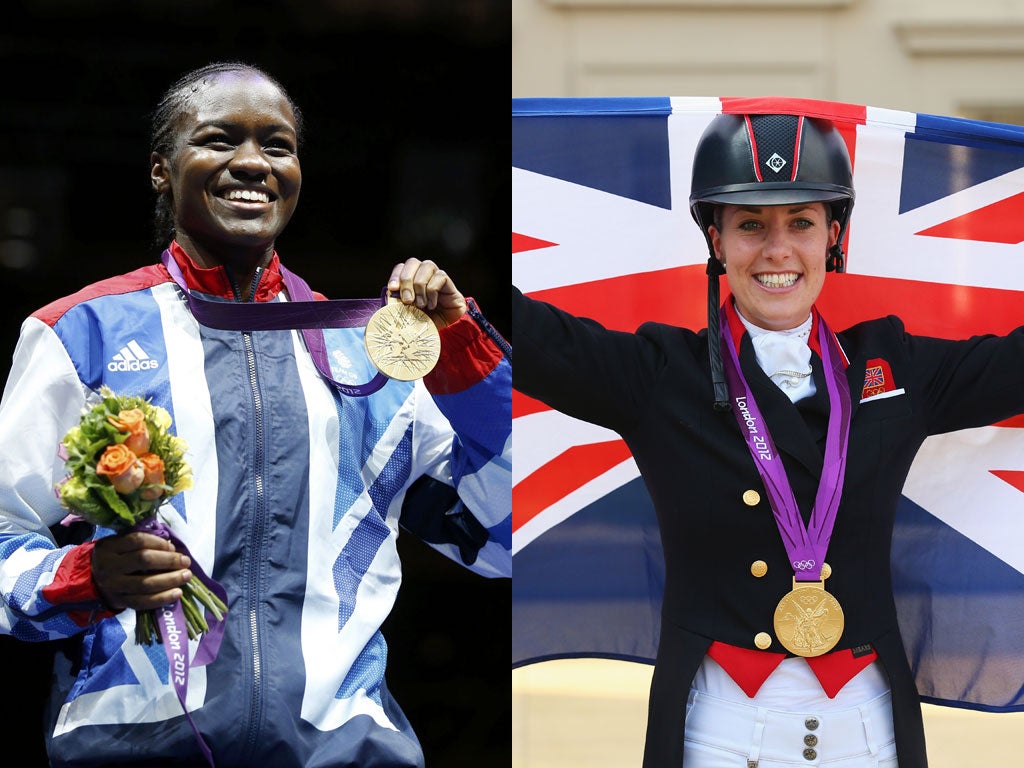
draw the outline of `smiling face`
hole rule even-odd
[[[738,310],[747,320],[764,329],[781,330],[793,328],[805,321],[823,286],[828,249],[838,241],[839,222],[828,220],[824,203],[802,203],[793,205],[755,206],[724,205],[709,230],[716,257],[725,265],[728,282]]]
[[[232,265],[244,272],[266,263],[272,255],[275,240],[288,223],[296,207],[301,184],[295,117],[288,101],[276,86],[257,74],[246,72],[225,72],[204,83],[188,99],[188,108],[179,118],[174,149],[169,157],[153,153],[151,176],[155,190],[170,197],[177,240],[201,266]]]

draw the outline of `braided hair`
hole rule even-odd
[[[239,61],[230,60],[211,63],[187,73],[174,82],[165,92],[151,116],[150,151],[171,160],[176,150],[176,140],[184,118],[188,113],[193,95],[218,76],[225,73],[236,73],[256,75],[266,80],[278,88],[290,106],[294,117],[297,139],[301,146],[303,135],[303,118],[300,110],[283,86],[274,78],[258,67]],[[157,193],[153,221],[153,241],[158,251],[166,248],[175,235],[174,218],[169,194]]]

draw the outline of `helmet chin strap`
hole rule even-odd
[[[845,270],[845,259],[841,244],[838,242],[830,248],[826,260],[826,271],[833,271],[842,274]]]
[[[712,249],[708,262],[706,271],[708,276],[708,346],[710,369],[715,398],[713,407],[716,412],[727,412],[731,409],[721,356],[720,321],[719,315],[720,293],[720,275],[724,273],[724,268],[715,256]]]

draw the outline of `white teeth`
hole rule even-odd
[[[245,190],[239,190],[235,189],[228,192],[225,196],[227,200],[243,200],[269,203],[269,194],[265,192]]]
[[[792,286],[797,280],[800,275],[792,273],[767,273],[755,275],[755,279],[763,285],[772,288],[783,288]]]

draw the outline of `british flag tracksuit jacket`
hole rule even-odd
[[[74,654],[57,656],[48,749],[52,766],[142,764],[157,759],[202,759],[197,740],[170,682],[164,648],[135,644],[133,610],[110,614],[99,601],[90,578],[90,543],[61,545],[65,515],[53,488],[66,475],[56,446],[105,384],[118,394],[141,395],[171,412],[174,431],[188,443],[195,487],[172,498],[161,512],[203,570],[227,589],[229,610],[219,655],[213,662],[190,670],[186,705],[217,766],[419,766],[424,762],[418,740],[385,686],[386,644],[379,629],[392,608],[402,577],[395,543],[400,525],[475,572],[490,577],[511,576],[511,368],[507,344],[475,310],[442,331],[441,361],[422,383],[391,381],[370,397],[345,397],[321,379],[297,331],[226,332],[200,326],[161,263],[98,283],[36,312],[24,322],[0,409],[0,631],[29,642],[73,638]],[[367,381],[372,373],[358,328],[324,331],[335,377]],[[171,249],[193,293],[230,299],[234,294],[225,271],[198,269],[176,245]],[[282,301],[285,296],[276,253],[253,293],[256,301]]]

